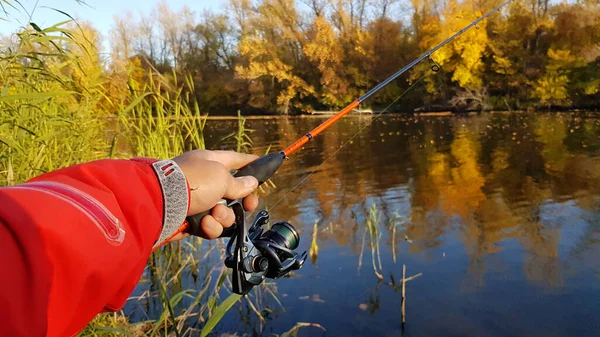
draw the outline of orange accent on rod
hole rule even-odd
[[[360,101],[356,100],[346,107],[331,117],[304,136],[283,150],[286,156],[288,156],[300,148],[314,137],[316,136],[333,124],[354,109],[360,105]]]
[[[152,253],[153,252],[157,250],[164,245],[169,242],[176,236],[181,233],[185,232],[189,226],[188,222],[187,221],[183,221],[185,222],[180,226],[176,232],[175,232],[169,237],[162,242],[157,246],[152,249]]]

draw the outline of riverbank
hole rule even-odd
[[[387,112],[382,115],[398,116],[433,117],[466,116],[471,116],[485,114],[525,114],[529,113],[546,114],[551,114],[555,113],[560,114],[570,113],[585,114],[600,114],[600,110],[588,110],[574,109],[576,110],[542,111],[535,112],[524,110],[500,110],[476,112],[456,113],[451,111],[429,112]],[[310,118],[321,119],[335,115],[336,112],[330,111],[332,112],[323,112],[316,114],[281,115],[250,115],[244,116],[245,119],[250,120],[272,120],[284,118]],[[373,113],[349,113],[343,118],[368,118],[378,116],[378,112],[376,111]],[[208,120],[238,120],[237,116],[203,115]]]

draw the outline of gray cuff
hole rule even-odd
[[[187,214],[189,201],[188,198],[188,191],[186,179],[183,173],[177,164],[171,160],[164,160],[153,163],[152,166],[158,178],[161,187],[163,199],[163,224],[162,231],[159,238],[155,243],[155,247],[167,239],[177,231],[183,223]]]

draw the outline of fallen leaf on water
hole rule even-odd
[[[367,310],[368,307],[367,304],[363,303],[362,302],[359,306],[360,309],[363,310]]]
[[[312,297],[312,299],[314,302],[325,303],[325,301],[319,298],[321,297],[317,294],[314,294]]]
[[[303,296],[299,297],[299,300],[311,300],[314,302],[325,303],[325,301],[320,298],[319,294],[315,294],[311,296]]]

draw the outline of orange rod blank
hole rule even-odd
[[[300,148],[314,137],[326,129],[347,114],[354,109],[359,106],[360,102],[358,99],[331,117],[311,131],[283,150],[284,154],[288,156]]]

